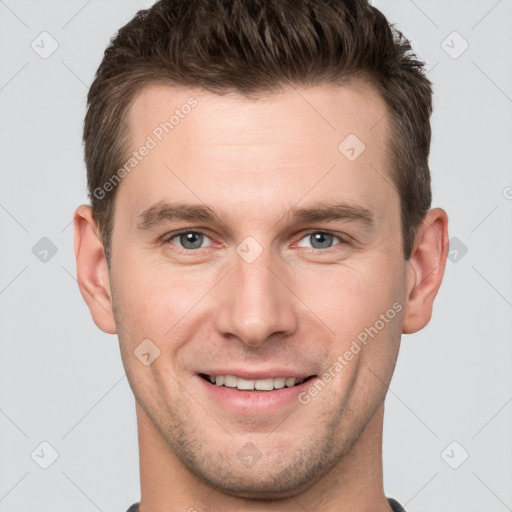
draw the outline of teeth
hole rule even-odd
[[[275,385],[275,380],[277,380],[278,379],[269,378],[267,379],[263,379],[255,381],[254,388],[257,390],[261,390],[268,391],[273,389]],[[280,379],[283,380],[285,379]]]
[[[281,389],[285,387],[292,387],[302,383],[305,379],[298,379],[294,377],[280,377],[255,380],[249,380],[231,375],[219,375],[215,376],[209,376],[210,381],[218,386],[224,386],[241,390],[251,390],[270,391],[274,389]]]
[[[273,379],[273,387],[276,389],[280,389],[285,387],[286,379],[287,378],[281,377],[279,378],[277,378]]]
[[[285,383],[287,387],[291,387],[295,385],[296,381],[296,378],[291,377],[286,379]]]
[[[224,376],[224,384],[226,387],[230,387],[232,388],[236,387],[237,383],[237,377],[235,376],[228,375]]]
[[[247,380],[240,377],[236,378],[236,386],[238,389],[245,390],[253,390],[255,386],[255,381],[251,380]]]

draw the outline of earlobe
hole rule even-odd
[[[117,331],[113,313],[110,283],[104,248],[99,235],[99,230],[92,216],[92,209],[88,206],[82,204],[74,213],[74,247],[77,269],[77,279],[81,294],[88,306],[95,324],[103,331],[114,335]]]
[[[427,213],[417,232],[415,243],[411,256],[408,262],[407,289],[405,313],[403,319],[402,330],[404,334],[410,334],[419,331],[427,325],[431,318],[434,300],[440,287],[444,273],[449,249],[448,226],[448,218],[446,212],[440,208],[434,208]]]

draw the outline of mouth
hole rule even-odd
[[[300,385],[316,377],[316,375],[311,375],[305,378],[287,377],[274,377],[252,380],[232,375],[211,375],[200,373],[197,375],[213,386],[230,388],[233,390],[259,392],[268,392],[286,388],[292,388]]]

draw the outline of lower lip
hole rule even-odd
[[[223,386],[219,386],[209,382],[198,375],[195,376],[211,398],[221,406],[239,414],[243,414],[252,415],[260,413],[269,413],[276,412],[285,407],[293,404],[300,405],[298,398],[299,394],[304,391],[316,381],[316,376],[299,385],[277,389],[270,391],[262,391],[240,390]]]

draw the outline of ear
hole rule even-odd
[[[74,247],[77,269],[77,279],[81,294],[88,306],[95,324],[103,331],[109,334],[115,334],[117,330],[113,313],[109,275],[104,249],[101,239],[100,232],[92,215],[90,206],[82,205],[74,213]]]
[[[408,263],[407,274],[407,293],[402,328],[404,334],[409,334],[419,331],[427,325],[431,318],[434,299],[441,285],[449,249],[448,224],[448,218],[446,212],[440,208],[435,208],[427,212],[417,232],[413,249]]]

